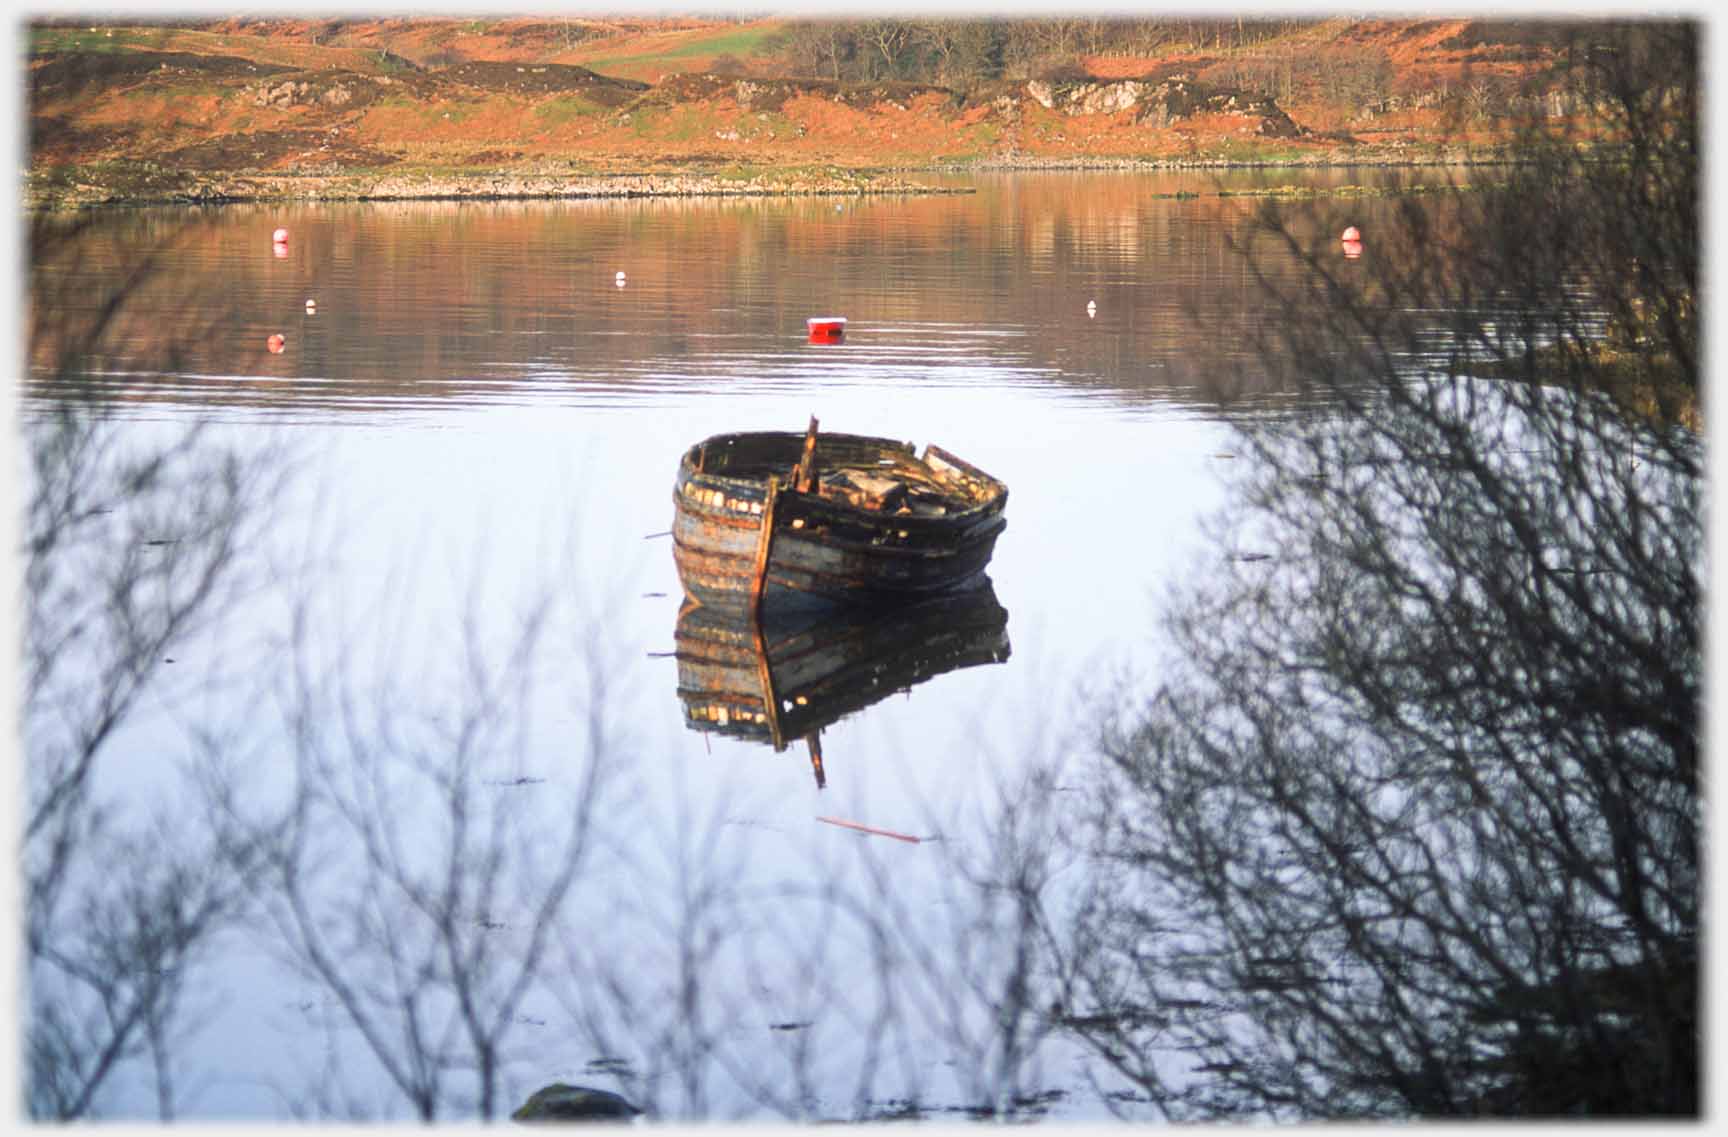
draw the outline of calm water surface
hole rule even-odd
[[[1227,245],[1251,204],[1214,195],[1211,176],[1109,175],[978,177],[970,194],[922,198],[328,206],[124,213],[100,219],[58,271],[96,295],[139,247],[168,245],[123,322],[127,350],[91,359],[73,382],[114,410],[124,436],[141,444],[204,420],[214,441],[290,463],[255,547],[253,587],[225,619],[173,646],[179,694],[152,700],[115,743],[101,790],[132,805],[189,800],[179,776],[195,734],[218,735],[263,802],[286,785],[289,658],[349,681],[348,709],[400,708],[429,722],[458,719],[471,643],[488,660],[504,659],[527,614],[556,603],[538,667],[474,778],[530,801],[537,786],[569,788],[597,751],[613,771],[595,866],[566,904],[551,978],[514,1009],[503,1081],[504,1111],[552,1079],[623,1088],[665,1117],[852,1116],[915,1095],[926,1107],[963,1109],[1010,1086],[1075,1117],[1108,1116],[1092,1080],[1107,1077],[1055,1037],[1008,1065],[986,1045],[989,996],[923,1017],[903,1010],[882,1054],[860,1050],[872,1012],[865,977],[863,941],[819,936],[793,896],[835,879],[860,882],[900,924],[929,930],[922,983],[988,990],[1009,964],[960,865],[989,863],[1032,766],[1081,751],[1124,676],[1156,674],[1159,589],[1219,561],[1201,526],[1232,463],[1227,415],[1210,391],[1234,361],[1254,393],[1247,339],[1270,311]],[[825,787],[818,789],[807,756],[686,728],[672,649],[681,595],[667,538],[677,457],[696,440],[730,430],[801,429],[812,415],[827,429],[938,443],[1006,481],[1012,496],[989,576],[1008,617],[1009,658],[941,674],[824,730]],[[411,1116],[324,985],[284,961],[265,932],[226,936],[196,986],[199,1028],[180,1041],[179,1116],[266,1117],[345,1111],[306,1088],[340,1085],[368,1116]],[[391,809],[401,841],[434,861],[448,836],[438,797],[403,792]],[[136,1059],[102,1099],[107,1116],[153,1116],[158,1086]],[[584,965],[641,985],[635,1011],[584,1003]],[[741,1069],[804,1069],[797,1107],[769,1107]],[[681,1050],[645,1025],[700,1019],[713,1033]],[[698,1011],[669,995],[694,958],[711,994]],[[165,377],[128,366],[124,357],[173,344],[183,351]],[[500,932],[529,920],[531,888],[496,899]],[[806,317],[847,316],[842,344],[807,343]],[[40,368],[26,390],[26,420],[66,387]],[[899,843],[818,822],[839,818],[926,839]],[[442,1116],[478,1108],[455,1074]],[[909,977],[902,997],[924,1011],[942,1001]],[[287,636],[297,607],[311,615],[299,658]],[[516,835],[553,822],[526,804]]]

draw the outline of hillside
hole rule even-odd
[[[551,19],[235,19],[136,24],[33,23],[28,64],[29,188],[32,204],[287,197],[495,196],[622,192],[770,192],[917,188],[916,170],[975,165],[1421,162],[1490,149],[1532,114],[1556,119],[1570,110],[1554,93],[1569,30],[1558,24],[1434,20],[1142,21],[811,21],[563,18]]]

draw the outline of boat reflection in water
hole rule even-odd
[[[825,784],[819,732],[839,719],[945,672],[1008,659],[1007,615],[986,576],[972,588],[889,609],[838,609],[762,614],[761,620],[744,611],[685,602],[677,620],[678,693],[689,729],[766,743],[781,752],[798,739],[807,744],[818,788]]]

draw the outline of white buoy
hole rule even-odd
[[[316,310],[316,301],[310,298],[305,301],[305,307],[308,313],[314,313]]]
[[[1096,302],[1089,300],[1086,307],[1088,316],[1092,318],[1095,318],[1097,307]]]
[[[625,287],[627,279],[625,271],[619,270],[615,276],[615,283],[617,287],[621,288]]]

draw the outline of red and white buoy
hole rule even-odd
[[[284,227],[277,227],[272,234],[272,241],[276,244],[286,244],[289,239],[289,230]]]
[[[807,319],[808,334],[810,342],[835,342],[843,338],[847,321],[845,317],[833,316],[820,316]]]
[[[285,351],[286,343],[286,337],[280,333],[276,333],[269,336],[267,340],[267,348],[270,353],[275,354],[280,354]]]

